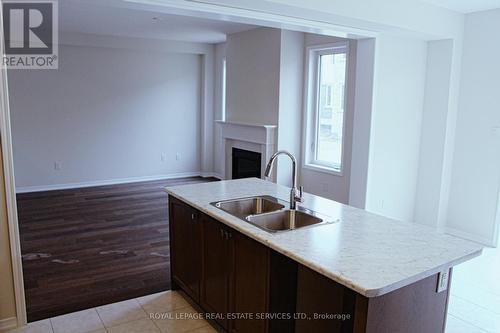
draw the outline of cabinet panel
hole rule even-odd
[[[263,245],[239,233],[233,233],[233,241],[234,253],[233,257],[232,282],[231,312],[241,314],[252,314],[255,316],[267,312],[268,306],[269,264],[269,249]],[[254,318],[252,319],[234,319],[231,323],[231,331],[241,333],[250,333],[267,332],[268,328],[268,321]]]
[[[189,206],[171,197],[170,200],[170,212],[169,216],[170,232],[170,244],[172,279],[173,284],[178,283],[181,288],[190,296],[195,300],[199,300],[200,290],[201,268],[201,226],[199,221],[198,212]]]
[[[213,219],[207,216],[202,216],[203,238],[203,251],[202,274],[202,290],[201,301],[204,308],[209,312],[223,315],[223,318],[218,315],[216,321],[225,328],[227,328],[227,322],[226,317],[229,307],[229,271],[231,255],[230,252],[231,248],[230,244],[229,233],[224,225]]]
[[[301,265],[298,267],[297,282],[297,299],[296,312],[303,313],[314,320],[304,319],[298,319],[295,323],[295,332],[299,333],[320,332],[328,332],[335,333],[352,332],[352,319],[343,321],[338,319],[318,319],[313,316],[316,314],[328,314],[332,315],[349,313],[351,319],[354,315],[352,307],[353,305],[355,294],[348,289],[315,272]]]

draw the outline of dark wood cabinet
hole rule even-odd
[[[171,273],[172,283],[175,289],[175,284],[178,284],[190,297],[199,302],[201,281],[201,230],[200,215],[198,211],[174,198],[170,198],[169,215],[170,213],[169,221],[171,256]]]
[[[269,249],[265,246],[202,213],[197,211],[186,204],[170,196],[170,230],[171,240],[172,280],[206,311],[223,328],[231,332],[240,333],[256,333],[268,331],[268,320],[258,318],[254,316],[268,311],[269,259]],[[253,318],[241,318],[235,314],[251,314]]]
[[[438,273],[409,285],[378,297],[368,298],[310,269],[195,209],[170,195],[169,199],[171,268],[172,289],[181,288],[208,316],[212,324],[217,324],[218,328],[231,333],[317,332],[340,333],[403,333],[444,332],[449,285],[447,291],[437,292]],[[286,317],[275,317],[280,314]]]
[[[269,249],[257,242],[237,232],[217,221],[207,216],[202,216],[202,232],[203,246],[201,304],[207,312],[218,314],[214,320],[224,328],[231,332],[238,333],[250,333],[267,332],[267,320],[256,318],[255,315],[267,312],[268,299]],[[252,314],[254,318],[248,318],[237,314]]]
[[[232,313],[239,314],[252,314],[253,318],[238,317],[230,322],[231,332],[241,333],[267,332],[268,322],[265,318],[257,318],[262,314],[268,312],[269,278],[269,266],[270,250],[265,246],[250,238],[239,233],[236,233],[233,238],[233,243],[234,251],[232,284],[231,307]]]
[[[215,319],[221,326],[227,329],[228,327],[227,313],[229,312],[229,286],[231,274],[231,262],[233,250],[232,243],[232,236],[229,230],[221,223],[207,216],[202,216],[202,242],[203,246],[202,265],[202,275],[201,304],[208,312],[216,314]]]

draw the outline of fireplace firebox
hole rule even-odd
[[[261,153],[245,150],[232,147],[232,179],[237,179],[254,177],[261,178]]]

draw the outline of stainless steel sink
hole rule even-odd
[[[246,220],[254,225],[267,231],[274,232],[291,230],[295,229],[319,224],[325,222],[322,218],[315,216],[314,212],[307,213],[307,212],[300,210],[292,210],[288,209],[275,212],[257,215],[253,215],[247,216]]]
[[[312,226],[334,222],[328,217],[300,206],[295,209],[288,209],[290,203],[271,196],[264,195],[258,196],[242,198],[213,202],[210,204],[226,212],[258,227],[268,232],[282,232]]]
[[[284,208],[284,203],[280,203],[279,199],[269,196],[255,196],[257,197],[252,197],[229,200],[210,203],[214,206],[233,215],[243,219],[250,215],[262,214],[269,212],[277,211]]]

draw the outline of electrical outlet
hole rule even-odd
[[[447,270],[439,273],[438,278],[438,282],[436,290],[437,293],[447,290],[448,286],[449,274],[449,270]]]
[[[161,161],[164,162],[167,160],[167,154],[165,153],[161,153]]]
[[[178,162],[181,158],[181,157],[180,153],[176,153],[176,159]]]
[[[58,170],[57,171],[61,170],[62,166],[62,163],[60,162],[54,162],[54,170]]]

